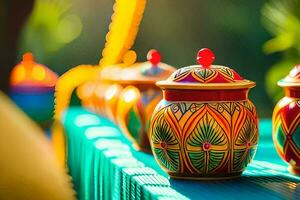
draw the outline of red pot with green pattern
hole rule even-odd
[[[155,157],[160,166],[173,178],[188,179],[226,179],[240,176],[252,159],[257,149],[258,135],[258,121],[255,107],[248,98],[249,89],[255,86],[254,82],[244,79],[231,68],[212,64],[215,58],[213,52],[209,49],[201,49],[198,53],[197,58],[199,65],[190,66],[182,68],[173,73],[167,80],[157,82],[157,84],[163,91],[164,98],[156,107],[151,120],[149,134],[152,150]]]
[[[299,128],[300,120],[300,65],[296,65],[291,71],[288,76],[278,82],[278,85],[284,88],[285,92],[285,96],[278,102],[274,109],[272,123],[273,121],[273,138],[274,144],[278,153],[289,165],[289,170],[291,173],[299,175],[300,173],[300,126]]]

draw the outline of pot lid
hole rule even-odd
[[[300,64],[299,64],[295,66],[289,73],[286,77],[281,80],[278,81],[278,85],[282,87],[300,87]]]
[[[36,63],[32,54],[32,53],[28,52],[23,55],[23,58],[21,62],[14,67],[11,73],[10,78],[10,82],[12,87],[29,87],[33,88],[40,87],[54,87],[56,83],[58,78],[57,74],[56,74],[44,65]]]
[[[102,76],[106,80],[113,81],[122,84],[154,84],[158,81],[166,79],[177,69],[165,63],[161,62],[161,54],[156,50],[153,49],[148,52],[147,57],[148,61],[139,63],[135,63],[136,57],[136,53],[132,50],[126,53],[123,59],[123,63],[119,65],[112,66],[105,69],[103,69]]]
[[[197,60],[199,64],[181,68],[176,71],[166,80],[157,82],[157,85],[163,89],[201,89],[205,90],[220,89],[236,89],[251,88],[255,86],[254,82],[242,78],[239,74],[229,67],[217,65],[212,65],[215,59],[215,55],[211,50],[207,48],[203,48],[198,52],[197,56]]]

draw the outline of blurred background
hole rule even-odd
[[[300,0],[259,0],[253,1],[231,0],[162,0],[148,0],[147,5],[142,23],[133,49],[137,51],[139,61],[145,61],[148,50],[152,48],[158,49],[163,54],[163,61],[178,68],[189,65],[195,64],[196,53],[200,48],[207,47],[213,49],[216,55],[215,63],[228,66],[236,70],[245,78],[255,81],[258,85],[250,92],[250,97],[257,107],[260,117],[271,117],[273,107],[275,102],[283,96],[283,90],[275,85],[279,79],[284,77],[295,64],[300,63]],[[23,53],[30,51],[34,54],[38,62],[44,64],[60,75],[76,65],[83,64],[97,64],[100,58],[111,17],[114,0],[0,0],[0,52],[1,56],[0,81],[2,90],[8,91],[7,87],[8,73],[14,65],[20,62]]]

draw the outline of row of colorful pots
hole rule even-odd
[[[176,70],[172,67],[160,62],[161,57],[158,51],[152,49],[148,54],[148,62],[134,64],[136,56],[131,51],[124,57],[124,66],[111,66],[102,70],[100,82],[88,82],[78,88],[78,95],[82,101],[83,105],[109,118],[117,123],[126,135],[134,144],[136,148],[146,152],[152,151],[159,164],[171,177],[201,179],[220,179],[236,177],[241,174],[252,159],[256,151],[258,142],[258,119],[255,107],[248,97],[249,90],[255,86],[254,82],[244,79],[231,68],[212,64],[215,58],[213,52],[209,49],[201,49],[197,56],[198,65],[189,66]],[[273,117],[273,135],[275,146],[281,157],[291,165],[291,171],[295,173],[299,172],[300,162],[300,134],[297,129],[300,122],[300,104],[298,100],[300,93],[299,69],[295,67],[288,77],[278,83],[286,89],[286,96],[276,106]]]
[[[151,152],[151,149],[148,137],[149,124],[151,116],[155,107],[162,98],[162,93],[159,87],[154,84],[158,81],[168,78],[176,69],[164,63],[160,62],[161,56],[159,52],[155,50],[150,50],[147,56],[148,60],[147,62],[139,63],[135,63],[136,54],[132,51],[129,51],[124,57],[124,62],[122,65],[110,66],[101,70],[101,80],[88,82],[78,88],[77,93],[82,102],[83,106],[91,109],[102,115],[107,117],[119,125],[128,138],[132,141],[137,149],[147,152]]]

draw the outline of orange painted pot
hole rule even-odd
[[[289,170],[291,173],[299,175],[300,173],[300,130],[299,126],[300,122],[300,64],[293,69],[287,77],[279,81],[278,85],[284,88],[285,92],[285,96],[278,102],[274,109],[272,122],[273,124],[273,139],[275,147],[277,151],[281,158],[289,164]]]
[[[117,123],[125,134],[133,143],[135,148],[147,152],[151,152],[151,150],[148,135],[148,131],[150,119],[156,105],[162,98],[162,92],[155,84],[157,81],[162,80],[170,76],[175,70],[175,68],[160,62],[160,54],[155,50],[153,50],[148,53],[148,62],[134,64],[134,65],[123,70],[120,74],[120,78],[118,82],[124,88],[120,94],[115,117]]]
[[[181,68],[171,75],[169,79],[157,82],[157,84],[163,91],[164,99],[160,101],[155,110],[152,117],[150,127],[150,138],[152,150],[155,157],[160,166],[173,178],[188,179],[226,179],[240,176],[252,159],[256,151],[258,139],[258,121],[255,107],[248,98],[249,89],[255,86],[254,82],[241,78],[234,70],[223,66],[211,65],[214,59],[214,55],[210,49],[201,49],[198,54],[198,65]]]
[[[154,84],[158,81],[165,79],[171,75],[176,69],[164,63],[160,62],[161,56],[157,50],[150,50],[147,56],[148,61],[134,64],[136,56],[133,51],[129,51],[131,55],[125,55],[124,61],[125,65],[117,65],[104,68],[100,73],[100,81],[90,81],[79,87],[78,91],[78,95],[82,101],[83,106],[97,112],[101,115],[107,117],[119,125],[123,132],[133,143],[137,150],[138,149],[147,152],[151,152],[151,150],[148,135],[149,122],[154,109],[156,105],[162,98],[162,93],[159,87]],[[134,57],[134,59],[129,59],[125,57]]]

